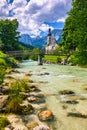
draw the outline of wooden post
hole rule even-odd
[[[38,56],[38,65],[43,65],[42,56],[40,53]]]

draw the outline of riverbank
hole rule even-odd
[[[44,122],[46,121],[53,120],[53,113],[49,110],[46,109],[46,106],[45,99],[44,95],[38,87],[36,83],[31,79],[30,80],[31,75],[29,72],[25,73],[26,72],[21,72],[14,69],[9,69],[7,72],[7,74],[5,74],[1,89],[0,90],[0,130],[4,129],[5,126],[5,130],[9,129],[10,130],[16,129],[19,130],[29,130],[38,129],[53,130]],[[8,123],[4,125],[1,123],[3,119],[3,117],[5,121],[6,119]]]

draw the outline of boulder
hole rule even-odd
[[[45,110],[41,112],[38,114],[40,120],[44,121],[51,120],[53,119],[53,115],[52,111],[48,110]]]

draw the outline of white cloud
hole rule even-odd
[[[58,18],[57,22],[65,22],[66,17],[64,17],[59,19]]]
[[[67,10],[68,12],[71,7],[71,1],[73,0],[30,0],[30,2],[27,2],[27,0],[14,0],[13,3],[9,4],[5,1],[7,0],[0,0],[0,17],[3,18],[7,18],[7,17],[11,19],[16,18],[18,19],[19,23],[19,31],[21,31],[21,33],[25,32],[36,35],[36,36],[40,34],[41,31],[47,31],[47,30],[49,27],[50,26],[43,23],[46,22],[63,22],[65,21]],[[11,16],[9,16],[9,11],[11,11]]]
[[[6,0],[0,0],[0,17],[2,18],[3,16],[3,18],[8,16],[9,12],[8,6]]]
[[[14,0],[12,4],[12,7],[15,8],[21,8],[26,6],[27,2],[26,0]]]
[[[40,30],[44,32],[48,31],[48,30],[50,27],[52,31],[53,29],[54,28],[50,26],[45,24],[42,24],[39,28]]]

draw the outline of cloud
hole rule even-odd
[[[9,12],[8,5],[6,1],[7,0],[0,0],[0,18],[3,18],[8,16]]]
[[[66,17],[67,17],[67,12],[70,10],[71,6],[71,1],[73,0],[29,0],[31,1],[27,0],[7,0],[11,2],[8,4],[9,3],[5,0],[0,0],[0,17],[3,18],[7,18],[12,19],[17,18],[19,22],[19,31],[21,31],[21,33],[25,33],[25,32],[30,34],[33,35],[40,35],[41,31],[46,32],[49,27],[50,26],[43,23],[48,22],[54,22],[52,23],[59,22],[64,22]]]
[[[61,17],[63,18],[60,18],[56,21],[59,22],[65,22],[66,17]]]
[[[49,26],[50,25],[44,24],[42,24],[39,29],[44,32],[48,30]],[[52,26],[51,29],[53,29]]]

